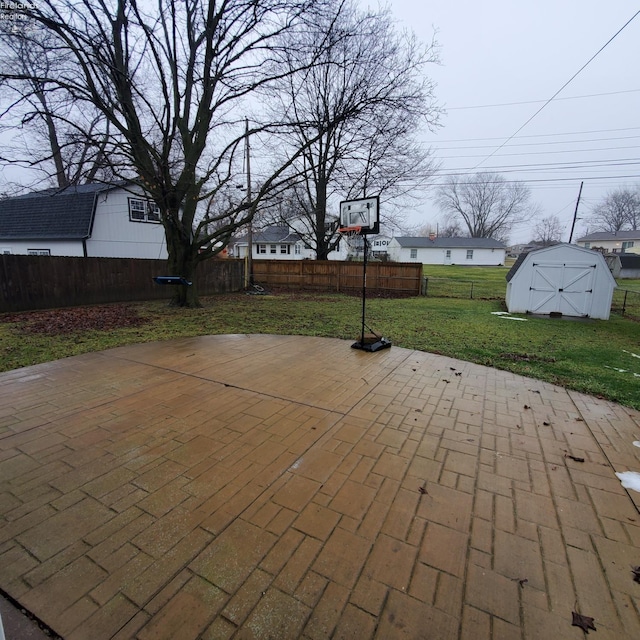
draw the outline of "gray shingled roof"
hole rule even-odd
[[[584,242],[626,240],[640,240],[640,230],[632,230],[630,231],[618,231],[617,233],[605,232],[595,232],[579,238],[576,242]]]
[[[103,184],[86,184],[61,189],[50,189],[7,199],[0,200],[0,239],[7,240],[34,239],[82,239],[90,236],[95,208],[96,194],[114,187]]]
[[[449,237],[436,238],[432,241],[427,237],[395,237],[402,248],[460,248],[469,249],[476,248],[499,249],[507,249],[504,244],[496,240],[487,238]]]

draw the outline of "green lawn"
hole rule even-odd
[[[508,320],[492,313],[503,310],[503,301],[421,297],[405,299],[370,299],[367,304],[367,320],[371,328],[389,338],[397,346],[438,353],[522,374],[609,399],[640,410],[640,323],[613,314],[609,321],[580,321],[528,318],[524,321]],[[64,311],[37,312],[0,317],[0,371],[119,345],[197,335],[233,333],[263,333],[309,335],[354,339],[359,336],[361,303],[360,298],[334,294],[282,294],[270,296],[252,296],[234,294],[203,299],[204,307],[195,311],[170,308],[163,301],[117,306],[116,316],[122,321],[128,313],[132,318],[142,317],[143,325],[119,327],[84,318],[87,310]]]

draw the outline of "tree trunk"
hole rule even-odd
[[[315,223],[316,245],[316,260],[328,260],[329,248],[329,244],[325,230],[326,214],[327,186],[323,179],[319,179],[316,186],[316,200]]]
[[[194,308],[200,307],[195,280],[195,273],[198,262],[198,257],[196,248],[193,244],[189,233],[183,230],[177,216],[168,215],[165,220],[165,232],[168,255],[168,276],[179,276],[192,283],[191,285],[175,285],[175,292],[170,304],[174,306]]]

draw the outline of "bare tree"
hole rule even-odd
[[[247,197],[239,194],[230,199],[228,185],[237,182],[238,156],[246,136],[268,128],[272,123],[255,124],[246,134],[243,119],[233,115],[236,110],[246,111],[249,99],[258,89],[299,68],[283,70],[270,64],[287,31],[305,32],[302,26],[325,8],[322,0],[208,0],[168,0],[156,3],[119,0],[109,3],[98,0],[52,0],[40,3],[24,3],[23,13],[32,22],[31,32],[40,31],[55,42],[55,49],[68,61],[62,70],[45,74],[6,69],[0,76],[5,81],[41,82],[53,90],[65,92],[80,108],[85,104],[95,109],[110,125],[106,154],[117,177],[133,178],[159,206],[166,235],[170,272],[192,280],[197,265],[223,249],[236,229],[250,222],[259,202],[295,160],[297,151],[263,177]],[[185,307],[198,305],[195,287],[178,287],[174,303]],[[210,204],[220,197],[225,201],[225,207]]]
[[[0,31],[4,52],[1,66],[14,72],[18,71],[26,79],[17,81],[6,80],[2,87],[2,96],[7,108],[0,113],[0,131],[15,134],[13,140],[5,144],[0,162],[7,165],[16,165],[36,170],[45,176],[45,180],[60,188],[104,177],[107,163],[104,154],[107,135],[106,122],[99,112],[87,105],[80,109],[66,91],[55,86],[46,79],[62,72],[68,61],[56,49],[56,41],[44,31],[26,32],[16,31],[10,22],[0,21]]]
[[[640,189],[621,188],[620,189],[608,192],[604,198],[593,208],[590,222],[599,230],[614,233],[623,230],[637,230],[640,222]]]
[[[471,177],[455,176],[449,177],[444,185],[438,188],[436,202],[443,213],[462,220],[471,237],[493,238],[499,240],[506,240],[512,228],[534,214],[535,209],[530,202],[530,190],[521,182],[507,182],[501,175],[492,173],[478,173]]]
[[[533,243],[546,247],[561,242],[564,228],[557,215],[550,215],[539,220],[534,227],[534,234],[532,239]]]
[[[415,136],[423,124],[435,126],[439,113],[433,98],[434,84],[423,75],[427,64],[437,61],[434,44],[421,45],[411,36],[396,32],[388,11],[360,11],[351,0],[335,0],[335,12],[322,15],[304,34],[294,36],[305,45],[296,47],[290,39],[276,63],[288,72],[271,95],[275,111],[292,124],[296,138],[282,141],[289,152],[303,146],[305,150],[293,166],[299,181],[293,195],[299,218],[308,229],[308,241],[319,259],[326,259],[338,240],[329,212],[330,202],[337,206],[337,200],[384,194],[386,199],[406,192],[401,183],[408,177],[425,180],[434,172],[429,153],[415,142]]]

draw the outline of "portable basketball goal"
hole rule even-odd
[[[367,235],[379,234],[379,197],[365,198],[341,202],[338,231],[342,235],[349,241],[361,236],[363,243],[363,266],[361,330],[360,339],[350,346],[355,349],[372,352],[391,347],[392,343],[387,339],[379,335],[366,325],[366,300],[367,268],[369,245]],[[367,328],[370,333],[364,333]]]

